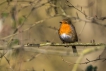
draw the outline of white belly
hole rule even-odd
[[[72,40],[72,35],[68,35],[64,33],[60,35],[60,38],[65,42],[71,42]]]

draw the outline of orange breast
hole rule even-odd
[[[68,24],[61,24],[59,31],[59,33],[60,35],[64,33],[68,34],[72,33],[72,29],[70,25]]]

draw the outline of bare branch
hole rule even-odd
[[[90,59],[86,58],[87,61],[86,62],[78,63],[74,63],[64,60],[62,56],[62,61],[63,61],[68,64],[70,65],[77,64],[86,64],[97,61],[101,60],[101,61],[105,59],[106,59],[106,58],[101,58],[97,59],[99,58],[92,60],[88,60]]]
[[[83,50],[80,56],[76,62],[78,64],[75,64],[72,70],[73,71],[77,71],[78,65],[79,65],[81,61],[84,56],[95,51],[96,51],[106,48],[106,46],[102,46],[100,47],[90,48]],[[99,60],[103,60],[101,59],[96,59],[91,61],[89,60],[90,61],[84,63],[88,64],[86,63],[96,61]]]
[[[37,47],[48,46],[67,46],[65,45],[70,46],[74,46],[72,45],[79,46],[101,46],[106,45],[106,44],[102,43],[69,43],[65,44],[57,43],[43,43],[39,44],[31,44],[19,45],[12,46],[11,48],[14,49],[22,47],[33,47],[37,48],[35,47],[39,48]],[[5,46],[0,46],[0,50],[4,50],[9,48]]]
[[[84,13],[73,5],[72,3],[67,0],[66,0],[68,4],[69,2],[71,5],[72,6],[68,5],[70,7],[72,7],[79,11],[84,15],[85,15],[86,18],[86,14]]]

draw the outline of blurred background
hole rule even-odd
[[[62,16],[62,10],[64,10],[67,15],[71,17],[75,17],[79,16],[79,18],[84,19],[86,19],[84,15],[80,11],[84,12],[87,16],[91,17],[91,18],[96,16],[97,17],[105,17],[106,14],[104,13],[106,12],[105,8],[106,4],[105,3],[106,1],[104,0],[68,0],[70,3],[69,3],[65,0],[0,0],[0,46],[6,46],[10,40],[14,40],[9,44],[8,48],[13,46],[14,45],[23,45],[29,43],[33,44],[42,43],[52,42],[55,43],[62,43],[58,35],[58,31],[60,24],[59,22],[66,17]],[[0,71],[71,71],[74,65],[74,64],[78,58],[79,57],[69,55],[68,52],[72,52],[72,48],[66,48],[63,46],[43,46],[35,49],[41,50],[40,53],[33,50],[26,50],[22,47],[19,49],[14,49],[10,50],[8,49],[0,50],[1,57],[0,62]],[[75,26],[76,30],[79,40],[79,42],[86,43],[88,43],[92,41],[93,39],[95,42],[96,43],[105,43],[106,41],[105,35],[106,36],[105,30],[106,32],[105,26],[102,26],[94,23],[85,23],[85,21],[77,20],[76,19],[72,19],[73,23]],[[102,60],[98,60],[87,64],[80,64],[78,68],[78,71],[86,71],[86,67],[90,65],[95,66],[93,67],[97,66],[97,71],[105,71],[106,69],[105,64],[106,64],[105,60],[104,63]],[[106,56],[105,52],[106,52],[105,50],[106,49],[91,53],[85,56],[84,57],[81,62],[83,62],[82,63],[87,61],[86,58],[90,59],[88,60],[93,60],[101,56],[101,58],[105,58]],[[87,46],[77,46],[78,51],[79,53],[85,49],[85,48],[89,48],[98,47],[96,46],[89,47]],[[68,54],[64,55],[58,54],[58,51],[63,52],[67,52],[67,53]],[[72,6],[73,4],[77,9],[81,10],[79,11],[72,7],[68,7],[68,5]],[[9,36],[17,32],[19,33],[14,36],[8,37]],[[100,21],[100,23],[102,23],[105,25],[105,20]],[[57,53],[51,53],[49,54],[48,50],[55,52],[54,51]],[[58,15],[59,13],[59,17],[54,15]],[[67,61],[69,62],[71,63],[67,63]],[[18,28],[18,31],[14,31],[17,30]],[[72,5],[70,5],[71,2]],[[72,63],[71,65],[69,64]]]

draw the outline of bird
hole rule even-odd
[[[58,33],[60,38],[63,43],[71,43],[78,42],[78,38],[75,27],[74,26],[70,18],[66,18],[64,19],[59,23],[61,23],[59,28]],[[73,53],[78,54],[76,47],[77,46],[72,46]]]

